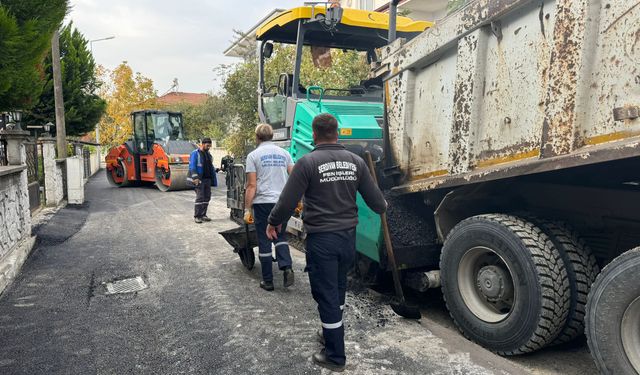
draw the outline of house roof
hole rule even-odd
[[[169,105],[183,103],[195,105],[199,105],[204,103],[209,97],[209,94],[198,93],[174,92],[170,92],[160,97],[157,100],[159,104],[164,105]]]
[[[96,143],[96,140],[95,133],[91,132],[87,133],[80,137],[76,140],[72,140],[72,142],[81,143],[91,145],[99,145],[99,143]]]

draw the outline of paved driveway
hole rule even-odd
[[[214,222],[196,225],[192,219],[194,193],[190,191],[163,193],[153,187],[117,188],[109,186],[102,172],[88,183],[86,194],[88,202],[84,207],[66,207],[38,230],[39,243],[17,279],[0,298],[0,374],[310,374],[329,373],[313,365],[309,357],[321,348],[314,337],[319,321],[306,276],[303,272],[304,255],[294,250],[295,286],[283,290],[281,278],[276,277],[276,292],[268,293],[258,288],[260,276],[259,264],[251,273],[244,269],[230,247],[216,232],[236,226],[228,218],[224,190],[215,190],[209,214]],[[383,297],[355,286],[348,294],[346,311],[348,374],[524,374],[530,372],[517,362],[496,356],[467,341],[449,326],[435,297],[434,307],[425,306],[427,317],[419,323],[398,318],[379,300]],[[149,288],[130,294],[108,295],[104,283],[140,275]],[[536,373],[555,373],[551,364],[545,371],[534,370],[546,360],[518,360]],[[590,361],[580,348],[577,357]]]

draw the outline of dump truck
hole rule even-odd
[[[367,71],[357,85],[349,87],[321,87],[304,76],[301,70],[302,61],[313,56],[304,53],[306,48],[323,52],[328,60],[331,50],[358,52],[371,63],[378,60],[376,51],[387,44],[387,35],[389,28],[389,16],[383,13],[336,7],[328,3],[317,3],[288,10],[265,22],[257,30],[259,57],[258,113],[262,122],[270,124],[274,129],[273,142],[289,151],[294,161],[313,150],[313,144],[311,124],[314,116],[325,112],[333,114],[339,122],[339,142],[356,154],[362,155],[369,150],[377,160],[382,156],[383,83],[381,78],[367,79]],[[367,207],[362,198],[358,196],[359,218],[360,222],[357,229],[358,253],[366,264],[379,261],[378,255],[383,251],[382,231],[379,216]],[[228,175],[227,205],[231,210],[231,218],[238,222],[242,220],[244,208],[245,171],[239,158],[233,169]],[[265,73],[265,65],[282,45],[295,47],[295,57],[290,70],[280,72],[271,82]],[[397,34],[408,40],[416,36],[432,25],[431,22],[413,20],[407,17],[399,17],[396,24]],[[288,229],[292,235],[292,240],[304,240],[305,235],[300,215],[296,214],[289,222]],[[328,65],[320,68],[327,75],[340,75]],[[404,254],[406,248],[397,248],[397,252]]]
[[[130,113],[134,132],[132,139],[118,146],[111,148],[105,158],[108,181],[113,185],[119,187],[125,187],[143,183],[154,183],[162,192],[177,190],[183,190],[188,188],[186,180],[188,171],[190,153],[196,149],[196,145],[184,139],[184,134],[182,114],[178,112],[151,110],[141,110]]]
[[[429,271],[439,270],[439,283],[451,316],[463,335],[500,355],[515,355],[566,342],[586,332],[591,353],[603,374],[640,374],[640,80],[640,2],[636,0],[600,1],[578,0],[474,0],[409,41],[400,38],[383,47],[379,61],[375,63],[370,76],[383,78],[385,90],[384,114],[385,156],[379,163],[396,199],[413,202],[409,217],[422,218],[414,232],[425,233],[440,248],[435,253],[432,246],[416,246],[412,262],[404,260],[405,278],[415,284]],[[430,257],[438,267],[424,268],[424,258]],[[390,225],[408,225],[400,218]]]

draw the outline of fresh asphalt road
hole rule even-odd
[[[19,276],[0,298],[0,374],[312,374],[329,373],[313,365],[309,357],[321,348],[314,335],[319,323],[316,307],[311,297],[302,253],[293,250],[296,285],[283,289],[280,274],[276,273],[276,291],[270,293],[259,289],[260,265],[248,272],[218,232],[236,226],[228,218],[224,190],[215,189],[209,211],[212,222],[198,225],[192,219],[194,193],[190,191],[163,193],[153,187],[115,188],[108,185],[103,172],[89,181],[86,190],[86,205],[62,209],[45,224],[37,228],[38,243]],[[550,350],[541,354],[513,359],[501,358],[466,340],[452,328],[436,290],[425,302],[424,318],[419,322],[405,320],[395,316],[383,302],[383,296],[355,286],[348,294],[345,312],[347,360],[347,374],[585,374],[596,373],[584,345]],[[136,293],[107,295],[104,283],[140,275],[150,287]]]

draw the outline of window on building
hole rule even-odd
[[[364,10],[373,11],[374,9],[374,0],[359,0],[359,8]]]

